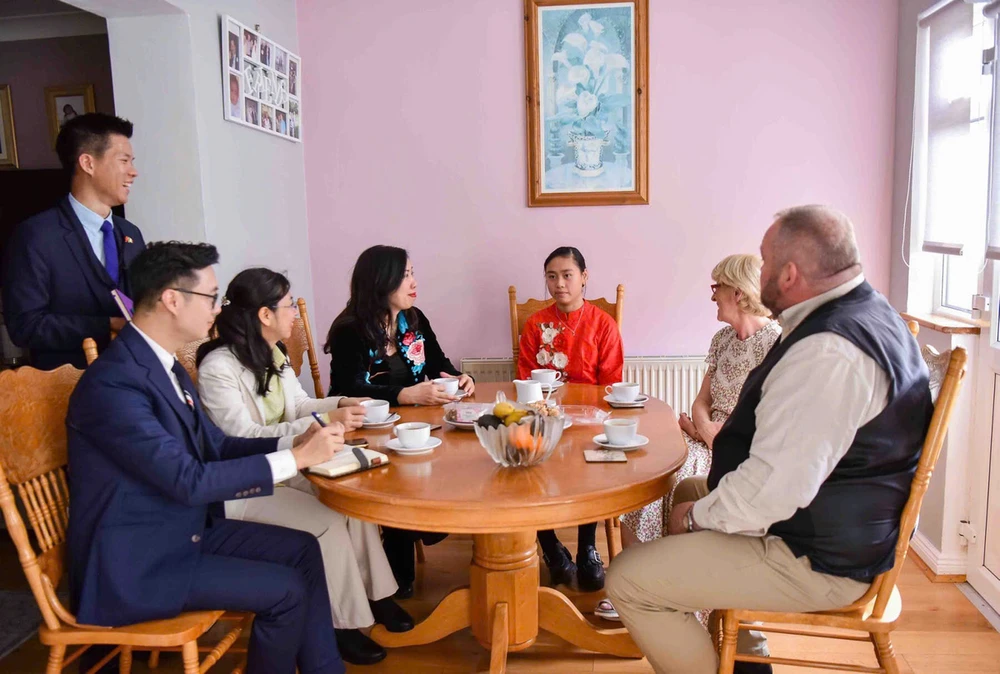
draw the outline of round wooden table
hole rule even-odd
[[[367,437],[371,448],[390,454],[390,465],[335,479],[309,475],[323,504],[349,516],[393,527],[424,531],[474,534],[469,585],[449,593],[427,618],[407,633],[391,633],[376,624],[370,636],[386,648],[431,643],[468,626],[481,645],[491,650],[491,673],[504,672],[507,652],[529,648],[542,628],[583,649],[626,657],[643,657],[625,629],[599,629],[592,626],[565,595],[552,588],[540,587],[536,531],[599,521],[637,509],[663,496],[686,458],[686,446],[671,407],[651,397],[644,409],[613,409],[613,416],[638,418],[638,432],[651,440],[647,446],[627,453],[628,463],[585,463],[583,450],[597,447],[591,439],[604,430],[598,425],[575,424],[566,430],[550,459],[531,468],[504,468],[494,463],[471,430],[456,429],[444,423],[441,407],[399,407],[400,422],[421,421],[444,425],[432,434],[444,442],[431,453],[405,457],[384,448],[392,430],[363,429],[350,435]],[[603,387],[569,384],[553,394],[560,404],[591,405],[608,410]],[[514,384],[478,384],[475,396],[465,401],[492,402],[500,389],[514,399]]]

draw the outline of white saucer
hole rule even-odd
[[[612,397],[610,393],[603,398],[610,406],[617,408],[639,408],[644,407],[645,403],[649,400],[649,396],[644,394],[639,394],[635,400],[631,401],[620,401]]]
[[[564,386],[566,382],[561,381],[557,381],[551,384],[547,383],[540,383],[542,391],[546,391],[550,390],[555,391]]]
[[[373,429],[378,429],[390,427],[401,418],[399,414],[394,413],[381,422],[365,422],[362,424],[362,428]]]
[[[649,443],[649,439],[642,435],[636,434],[634,443],[629,445],[616,445],[608,443],[605,434],[599,434],[592,439],[594,443],[606,449],[616,449],[624,451],[631,451],[645,446]]]
[[[569,428],[573,426],[573,422],[571,418],[567,416],[565,417],[564,418],[564,427],[563,425],[564,430]]]
[[[426,445],[418,448],[404,448],[401,444],[399,438],[392,438],[386,443],[386,447],[402,455],[417,455],[430,452],[437,447],[442,444],[442,439],[435,437],[430,437]]]
[[[459,389],[457,393],[455,393],[453,397],[454,397],[459,400],[463,399],[467,397],[471,394],[466,391],[463,389]]]
[[[476,422],[463,422],[451,421],[444,418],[444,423],[456,428],[466,430],[472,430],[474,427]]]

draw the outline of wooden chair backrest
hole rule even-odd
[[[300,315],[294,321],[291,337],[284,343],[288,353],[289,362],[298,377],[301,373],[305,355],[307,355],[314,386],[316,398],[321,398],[325,397],[321,386],[318,359],[309,320],[306,302],[304,298],[299,298],[297,302]]]
[[[876,577],[866,594],[854,603],[852,607],[865,607],[874,597],[875,601],[871,615],[878,620],[883,616],[902,568],[924,496],[927,490],[932,473],[940,454],[954,407],[966,372],[967,356],[965,349],[956,346],[948,358],[948,368],[940,389],[915,474],[911,483],[911,490],[902,513],[894,566],[888,571]]]
[[[512,350],[516,365],[516,361],[519,355],[519,338],[529,317],[535,313],[550,306],[554,303],[554,299],[543,300],[529,299],[523,303],[517,304],[516,287],[512,285],[508,289],[512,342]],[[614,318],[620,332],[622,327],[623,319],[623,307],[625,288],[623,284],[618,284],[616,295],[616,301],[613,303],[604,298],[586,300]]]
[[[0,505],[7,528],[15,544],[21,564],[47,627],[56,631],[64,623],[75,625],[75,618],[61,603],[56,594],[65,563],[65,546],[68,523],[69,489],[66,475],[67,453],[66,417],[70,396],[83,372],[68,364],[51,371],[42,371],[29,367],[0,372],[0,471]],[[16,489],[36,540],[38,553],[33,547],[18,508],[12,487]]]
[[[186,344],[176,351],[175,355],[178,361],[188,373],[193,383],[197,385],[198,377],[198,373],[196,361],[197,351],[200,346],[210,339],[207,337],[202,339],[193,341]]]
[[[87,337],[83,341],[83,349],[88,367],[98,358],[98,351],[96,341],[92,338]]]

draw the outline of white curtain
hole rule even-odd
[[[983,230],[982,209],[976,205],[975,145],[971,130],[972,97],[979,82],[977,62],[981,59],[977,46],[973,44],[973,6],[961,0],[954,0],[938,7],[919,22],[914,109],[913,186],[913,220],[915,231],[923,232],[922,247],[924,251],[962,256],[966,243],[974,238],[981,243]]]

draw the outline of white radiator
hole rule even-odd
[[[642,392],[655,397],[667,403],[679,414],[683,412],[690,413],[691,406],[699,390],[707,369],[704,357],[629,357],[625,359],[623,380],[639,383]],[[514,379],[514,366],[512,358],[468,358],[462,360],[462,370],[475,378],[477,382],[506,382]]]

